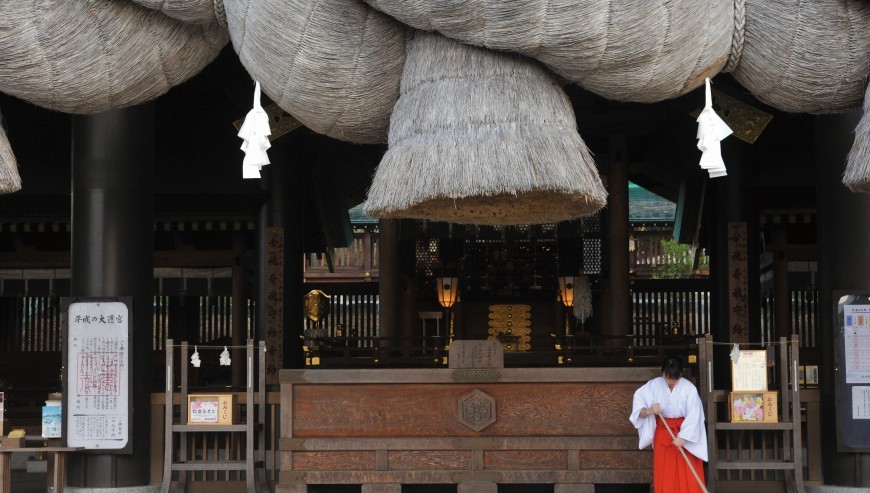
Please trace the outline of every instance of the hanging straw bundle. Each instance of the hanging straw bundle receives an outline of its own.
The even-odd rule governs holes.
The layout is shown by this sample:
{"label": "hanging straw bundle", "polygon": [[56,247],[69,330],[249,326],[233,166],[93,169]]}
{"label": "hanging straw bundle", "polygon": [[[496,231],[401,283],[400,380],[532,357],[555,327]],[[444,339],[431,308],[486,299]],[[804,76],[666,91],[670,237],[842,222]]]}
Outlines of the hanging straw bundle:
{"label": "hanging straw bundle", "polygon": [[0,90],[43,107],[69,113],[93,113],[133,105],[154,99],[198,73],[215,58],[228,39],[226,31],[216,25],[207,26],[186,24],[127,1],[96,0],[17,0],[4,2],[0,24],[4,39],[0,47]]}
{"label": "hanging straw bundle", "polygon": [[536,58],[561,76],[607,98],[621,101],[654,102],[679,96],[697,87],[724,67],[732,44],[734,0],[698,1],[694,0],[477,0],[438,2],[419,0],[365,0],[372,6],[415,28],[435,31],[468,44],[519,53]]}
{"label": "hanging straw bundle", "polygon": [[226,19],[223,4],[223,0],[131,0],[145,7],[159,11],[170,17],[186,22],[199,24],[218,23],[226,28]]}
{"label": "hanging straw bundle", "polygon": [[742,56],[733,73],[734,77],[760,100],[783,111],[820,114],[844,112],[859,107],[870,68],[870,4],[857,0],[747,0],[745,8],[745,39],[743,43]]}
{"label": "hanging straw bundle", "polygon": [[225,0],[225,6],[228,25],[233,45],[242,63],[254,79],[260,81],[263,91],[278,105],[314,131],[339,139],[360,143],[383,143],[386,139],[390,113],[397,97],[405,55],[406,28],[392,19],[372,9],[358,0]]}
{"label": "hanging straw bundle", "polygon": [[21,180],[17,168],[17,162],[10,145],[5,130],[0,125],[0,194],[12,193],[21,189]]}
{"label": "hanging straw bundle", "polygon": [[563,221],[591,214],[605,205],[606,194],[587,148],[578,133],[571,103],[552,74],[532,61],[522,57],[464,45],[436,33],[418,32],[409,45],[401,92],[390,123],[389,148],[376,171],[365,208],[367,214],[379,217],[421,218],[458,223],[493,224],[530,224]]}
{"label": "hanging straw bundle", "polygon": [[864,101],[864,113],[855,131],[855,139],[852,147],[848,155],[846,168],[844,175],[843,182],[848,188],[854,192],[870,193],[870,86],[868,86]]}

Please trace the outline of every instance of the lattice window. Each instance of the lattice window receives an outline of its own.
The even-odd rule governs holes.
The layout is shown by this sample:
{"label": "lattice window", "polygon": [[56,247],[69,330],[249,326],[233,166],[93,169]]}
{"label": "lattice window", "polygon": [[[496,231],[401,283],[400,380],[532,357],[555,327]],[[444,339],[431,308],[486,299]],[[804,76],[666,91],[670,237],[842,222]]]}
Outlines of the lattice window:
{"label": "lattice window", "polygon": [[599,238],[587,238],[583,237],[583,255],[582,257],[583,265],[582,269],[585,274],[601,274],[602,270],[602,240]]}
{"label": "lattice window", "polygon": [[433,266],[439,261],[439,243],[437,238],[426,238],[416,240],[415,251],[416,263],[418,275],[432,277],[434,274]]}

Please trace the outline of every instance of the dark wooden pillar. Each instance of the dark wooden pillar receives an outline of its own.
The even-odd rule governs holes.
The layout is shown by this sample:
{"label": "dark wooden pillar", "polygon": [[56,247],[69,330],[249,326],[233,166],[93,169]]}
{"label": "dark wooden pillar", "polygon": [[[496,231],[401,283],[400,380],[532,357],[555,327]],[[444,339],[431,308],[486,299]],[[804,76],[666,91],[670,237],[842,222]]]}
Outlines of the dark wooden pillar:
{"label": "dark wooden pillar", "polygon": [[384,337],[395,337],[399,335],[399,329],[400,313],[399,308],[401,297],[399,260],[400,250],[399,246],[400,224],[400,219],[380,219],[379,224],[379,312],[380,331],[379,336]]}
{"label": "dark wooden pillar", "polygon": [[416,272],[416,221],[412,219],[401,220],[401,237],[399,243],[399,267],[401,282],[401,300],[398,317],[399,323],[398,333],[402,337],[407,339],[408,346],[413,343],[412,338],[422,335],[418,312]]}
{"label": "dark wooden pillar", "polygon": [[[722,153],[727,169],[727,176],[709,179],[708,188],[711,192],[711,215],[714,220],[711,254],[711,276],[713,280],[711,295],[712,334],[715,342],[738,342],[749,339],[751,327],[747,326],[753,322],[753,306],[758,304],[749,301],[757,299],[758,293],[757,242],[753,237],[753,230],[757,232],[757,220],[750,221],[752,207],[744,191],[746,161],[750,150],[749,144],[730,137],[722,142]],[[716,345],[714,349],[714,361],[717,367],[715,372],[715,388],[730,388],[729,349],[727,345]],[[733,253],[729,255],[729,242],[736,240],[729,233],[729,223],[742,229],[746,234],[744,242],[747,246],[744,250],[746,270],[734,274],[741,262]],[[735,315],[740,309],[747,310],[742,327],[736,326]],[[735,276],[747,277],[744,292],[733,292],[739,283]],[[761,326],[756,320],[755,327]],[[731,333],[740,333],[736,337]]]}
{"label": "dark wooden pillar", "polygon": [[835,306],[834,291],[845,290],[870,291],[870,253],[870,195],[850,192],[841,182],[847,154],[852,146],[855,128],[861,116],[860,111],[844,115],[817,117],[815,133],[818,225],[819,334],[821,411],[824,477],[829,484],[865,487],[870,486],[870,454],[838,453],[836,448],[835,367],[834,351],[839,330],[834,315]]}
{"label": "dark wooden pillar", "polygon": [[[245,361],[245,350],[240,347],[246,345],[247,333],[246,321],[247,307],[245,289],[245,232],[238,230],[233,232],[232,298],[231,304],[232,310],[232,345],[237,347],[233,350],[232,361]],[[244,387],[245,381],[246,365],[232,365],[232,386],[237,387]]]}
{"label": "dark wooden pillar", "polygon": [[791,303],[788,276],[787,239],[785,223],[774,224],[773,231],[773,240],[774,258],[773,263],[775,319],[775,341],[782,337],[788,337],[791,333]]}
{"label": "dark wooden pillar", "polygon": [[629,208],[627,166],[627,144],[624,136],[613,136],[610,145],[611,156],[609,172],[607,177],[608,195],[607,211],[608,215],[608,262],[609,310],[609,325],[603,328],[604,334],[620,336],[628,334],[631,329],[630,271],[629,242]]}
{"label": "dark wooden pillar", "polygon": [[132,297],[130,359],[132,409],[129,417],[132,454],[74,454],[69,457],[68,481],[71,486],[103,488],[148,485],[150,478],[150,393],[152,388],[153,272],[153,213],[155,140],[153,103],[91,115],[72,117],[72,186],[71,293],[72,297]]}

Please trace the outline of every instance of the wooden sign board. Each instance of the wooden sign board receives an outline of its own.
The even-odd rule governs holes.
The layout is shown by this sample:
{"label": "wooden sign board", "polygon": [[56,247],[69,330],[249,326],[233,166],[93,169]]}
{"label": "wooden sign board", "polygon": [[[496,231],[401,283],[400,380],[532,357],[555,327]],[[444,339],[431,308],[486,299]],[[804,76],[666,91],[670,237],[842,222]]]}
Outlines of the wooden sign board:
{"label": "wooden sign board", "polygon": [[740,350],[737,364],[732,360],[731,364],[732,374],[732,391],[764,391],[768,390],[767,372],[767,350]]}
{"label": "wooden sign board", "polygon": [[452,342],[449,348],[449,368],[453,369],[466,368],[504,368],[504,349],[501,343],[495,340],[457,340]]}
{"label": "wooden sign board", "polygon": [[765,423],[778,422],[778,393],[774,391],[761,391],[759,392],[731,392],[729,396],[731,422],[748,423]]}

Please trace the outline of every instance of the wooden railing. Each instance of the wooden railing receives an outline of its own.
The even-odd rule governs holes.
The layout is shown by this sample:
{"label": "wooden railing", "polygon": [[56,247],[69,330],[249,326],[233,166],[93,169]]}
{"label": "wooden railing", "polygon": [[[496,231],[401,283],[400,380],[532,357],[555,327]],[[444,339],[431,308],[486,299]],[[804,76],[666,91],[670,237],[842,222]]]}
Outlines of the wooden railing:
{"label": "wooden railing", "polygon": [[[570,335],[552,335],[552,344],[545,348],[526,351],[505,351],[505,366],[514,368],[529,367],[583,366],[587,367],[640,366],[657,366],[668,354],[680,354],[687,362],[689,355],[698,354],[694,336],[663,334],[640,338],[633,335],[617,336],[607,336],[579,333]],[[317,337],[303,339],[308,367],[333,368],[435,368],[447,366],[449,361],[449,351],[446,340],[441,337]]]}
{"label": "wooden railing", "polygon": [[[280,463],[278,445],[280,422],[280,392],[267,392],[266,399],[265,446],[266,444],[265,465],[267,480],[273,483],[277,481]],[[152,484],[161,484],[163,476],[165,413],[166,393],[151,393],[151,472],[150,479]],[[241,448],[227,440],[227,434],[222,432],[191,434],[187,447],[188,451],[197,451],[192,456],[201,461],[213,460],[217,457],[233,459],[233,454],[241,454]],[[234,481],[241,480],[239,471],[201,471],[191,474],[190,481]],[[247,392],[234,392],[239,412],[244,409],[247,399]],[[173,402],[177,407],[181,404],[177,394]],[[178,454],[179,444],[175,444],[174,454]],[[255,393],[255,401],[259,400],[259,393]],[[225,454],[231,454],[228,458]]]}
{"label": "wooden railing", "polygon": [[[818,291],[813,289],[791,290],[790,295],[790,316],[789,325],[793,333],[799,336],[800,348],[804,351],[817,346],[819,311]],[[776,340],[775,322],[775,299],[771,293],[762,297],[760,305],[762,342],[772,341]]]}
{"label": "wooden railing", "polygon": [[[822,454],[820,411],[820,392],[818,388],[801,388],[800,392],[802,452],[804,458],[803,471],[804,481],[809,484],[822,484]],[[724,460],[762,460],[780,456],[783,445],[781,438],[761,430],[720,430],[718,440],[720,449],[719,456]],[[780,470],[736,470],[718,471],[717,483],[724,488],[730,486],[737,488],[742,484],[752,484],[753,491],[780,491],[781,484],[784,479],[784,472]],[[722,408],[718,415],[727,416],[728,392],[717,389],[714,393],[714,401]]]}
{"label": "wooden railing", "polygon": [[631,290],[632,330],[633,335],[640,336],[638,344],[648,344],[650,340],[649,336],[671,335],[694,336],[711,332],[711,288],[709,280],[664,280],[646,281],[638,280],[633,283]]}

